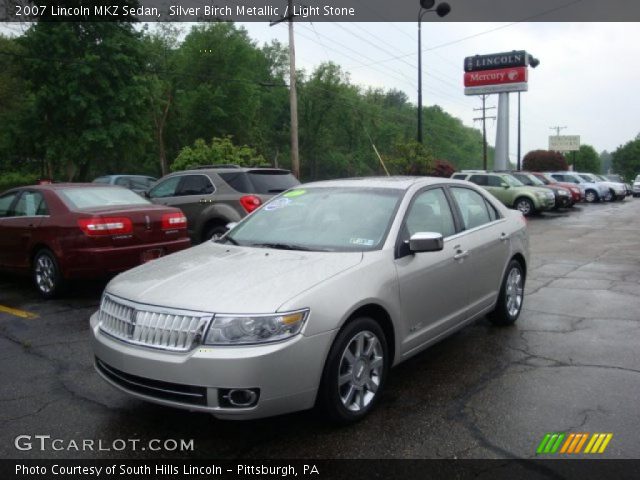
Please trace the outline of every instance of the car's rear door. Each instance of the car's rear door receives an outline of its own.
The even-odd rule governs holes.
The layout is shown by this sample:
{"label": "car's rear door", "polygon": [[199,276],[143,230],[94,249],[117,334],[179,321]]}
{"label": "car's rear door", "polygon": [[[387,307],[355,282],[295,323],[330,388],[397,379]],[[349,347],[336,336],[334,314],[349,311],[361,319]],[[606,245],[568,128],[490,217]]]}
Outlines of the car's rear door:
{"label": "car's rear door", "polygon": [[451,186],[450,190],[463,222],[465,230],[456,237],[460,243],[464,243],[470,254],[467,263],[470,270],[470,275],[464,281],[468,288],[468,302],[472,314],[484,309],[495,301],[501,284],[502,277],[510,251],[510,235],[507,220],[501,217],[497,209],[481,194],[473,189],[460,186]]}
{"label": "car's rear door", "polygon": [[[403,354],[407,354],[439,336],[464,319],[467,314],[468,296],[466,279],[473,274],[468,265],[466,240],[456,238],[456,226],[449,199],[442,187],[424,189],[415,195],[405,217],[403,226],[399,235],[395,264],[399,286],[401,307],[409,332],[403,347]],[[441,233],[445,239],[443,250],[434,252],[402,253],[406,241],[414,234],[420,232],[432,232]]]}
{"label": "car's rear door", "polygon": [[42,192],[29,190],[23,190],[14,203],[8,215],[1,222],[1,234],[3,238],[0,248],[4,249],[3,258],[3,264],[13,268],[27,268],[29,264],[29,254],[38,228],[42,222],[43,218],[49,214]]}

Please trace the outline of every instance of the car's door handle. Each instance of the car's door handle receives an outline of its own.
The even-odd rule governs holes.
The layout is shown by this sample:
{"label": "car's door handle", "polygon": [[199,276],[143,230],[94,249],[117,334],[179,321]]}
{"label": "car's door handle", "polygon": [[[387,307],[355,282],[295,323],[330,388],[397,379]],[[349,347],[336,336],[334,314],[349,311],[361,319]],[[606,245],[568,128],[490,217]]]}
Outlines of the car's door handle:
{"label": "car's door handle", "polygon": [[501,241],[505,241],[510,239],[510,235],[503,232],[502,234],[501,232],[500,239]]}
{"label": "car's door handle", "polygon": [[455,260],[460,260],[465,258],[469,256],[469,254],[470,254],[468,250],[464,251],[460,250],[457,250],[456,253],[453,258]]}

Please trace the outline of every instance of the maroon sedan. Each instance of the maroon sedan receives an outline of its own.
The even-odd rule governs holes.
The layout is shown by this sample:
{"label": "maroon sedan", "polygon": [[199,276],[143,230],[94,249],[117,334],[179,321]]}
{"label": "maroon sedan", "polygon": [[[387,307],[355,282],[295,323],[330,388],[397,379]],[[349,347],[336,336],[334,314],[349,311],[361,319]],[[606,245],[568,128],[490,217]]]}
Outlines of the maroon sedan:
{"label": "maroon sedan", "polygon": [[30,271],[39,292],[45,297],[53,297],[63,289],[66,279],[100,277],[123,271],[148,261],[190,247],[186,218],[179,209],[152,204],[132,191],[120,187],[91,184],[53,184],[22,187],[10,190],[0,195],[0,268],[17,271]]}

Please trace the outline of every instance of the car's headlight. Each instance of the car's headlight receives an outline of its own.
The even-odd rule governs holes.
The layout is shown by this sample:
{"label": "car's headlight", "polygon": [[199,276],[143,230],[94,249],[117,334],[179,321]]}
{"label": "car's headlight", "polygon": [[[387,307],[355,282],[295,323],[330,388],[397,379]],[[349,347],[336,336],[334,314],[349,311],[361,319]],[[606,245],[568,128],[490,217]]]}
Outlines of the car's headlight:
{"label": "car's headlight", "polygon": [[238,345],[268,343],[282,340],[294,336],[300,332],[309,314],[309,309],[290,312],[264,315],[215,315],[211,322],[203,343],[207,345]]}

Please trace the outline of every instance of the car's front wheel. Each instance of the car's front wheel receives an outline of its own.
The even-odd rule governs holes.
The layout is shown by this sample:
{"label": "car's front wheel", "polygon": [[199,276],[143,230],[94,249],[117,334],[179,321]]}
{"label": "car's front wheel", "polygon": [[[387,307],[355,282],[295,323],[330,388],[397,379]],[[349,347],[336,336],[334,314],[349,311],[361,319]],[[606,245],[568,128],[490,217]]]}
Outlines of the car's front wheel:
{"label": "car's front wheel", "polygon": [[529,216],[535,214],[535,207],[533,203],[530,199],[524,197],[518,198],[515,203],[515,208],[521,212],[525,216]]}
{"label": "car's front wheel", "polygon": [[585,194],[585,199],[587,203],[593,203],[599,201],[599,197],[597,193],[593,190],[587,190]]}
{"label": "car's front wheel", "polygon": [[32,275],[35,286],[41,295],[45,298],[52,298],[58,295],[62,292],[64,285],[64,281],[55,255],[49,249],[42,249],[36,253],[33,260],[32,267]]}
{"label": "car's front wheel", "polygon": [[524,298],[525,273],[521,263],[514,259],[510,262],[503,280],[495,310],[488,315],[489,320],[494,324],[503,326],[513,324],[520,315]]}
{"label": "car's front wheel", "polygon": [[332,420],[345,424],[357,421],[370,412],[379,399],[385,382],[389,364],[389,357],[387,343],[383,330],[374,319],[366,317],[360,317],[348,323],[340,332],[336,338],[328,356],[319,393],[319,405]]}

